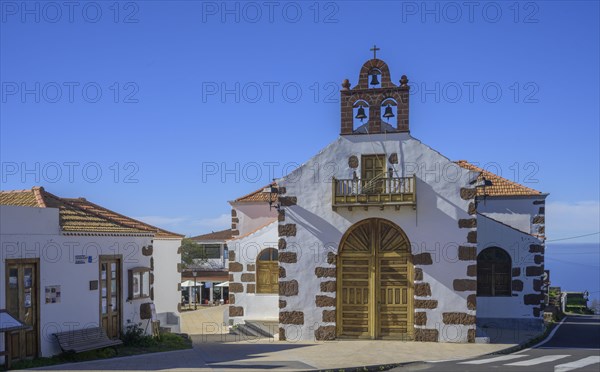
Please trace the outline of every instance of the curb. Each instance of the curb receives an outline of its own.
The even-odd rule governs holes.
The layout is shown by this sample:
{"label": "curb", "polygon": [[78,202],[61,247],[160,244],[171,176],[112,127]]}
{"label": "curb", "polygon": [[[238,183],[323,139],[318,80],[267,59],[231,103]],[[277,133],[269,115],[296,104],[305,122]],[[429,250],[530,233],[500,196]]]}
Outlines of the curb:
{"label": "curb", "polygon": [[[546,328],[542,334],[538,336],[511,347],[493,352],[476,356],[479,357],[490,355],[501,355],[514,353],[518,351],[529,349],[545,343],[551,338],[558,329],[561,324],[565,321],[567,317],[565,317],[558,323],[553,323]],[[354,372],[363,371],[367,372],[376,371],[386,371],[395,368],[424,363],[435,362],[433,361],[415,361],[411,362],[386,364],[347,368],[325,369],[317,370],[318,372],[337,371],[356,371]],[[540,338],[540,341],[535,343],[527,349],[527,347],[532,341]],[[475,358],[473,357],[468,358],[456,359],[457,360],[465,360]]]}
{"label": "curb", "polygon": [[354,367],[341,368],[325,369],[312,370],[310,371],[323,372],[339,371],[350,372],[364,372],[387,371],[399,367],[403,367],[411,365],[422,364],[427,363],[423,361],[410,361],[412,362],[394,363],[390,363],[384,364]]}
{"label": "curb", "polygon": [[[533,338],[523,342],[517,345],[509,347],[508,348],[491,353],[482,355],[501,355],[514,353],[519,351],[534,347],[542,343],[547,341],[554,333],[566,318],[566,317],[559,323],[553,323],[547,326],[543,333]],[[529,344],[533,341],[539,339],[541,340],[528,347]]]}

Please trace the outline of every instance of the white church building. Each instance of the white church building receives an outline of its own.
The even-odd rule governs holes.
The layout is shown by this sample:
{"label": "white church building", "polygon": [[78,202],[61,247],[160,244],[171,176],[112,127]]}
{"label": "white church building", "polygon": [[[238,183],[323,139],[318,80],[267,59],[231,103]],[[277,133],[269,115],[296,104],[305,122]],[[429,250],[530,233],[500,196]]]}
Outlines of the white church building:
{"label": "white church building", "polygon": [[[268,186],[232,202],[232,229],[237,237],[229,241],[230,317],[235,324],[259,320],[277,320],[279,340],[388,339],[446,342],[475,342],[476,337],[485,337],[486,326],[493,324],[513,329],[542,330],[545,218],[545,194],[503,178],[464,161],[453,161],[412,136],[409,129],[409,89],[407,76],[402,76],[397,86],[392,81],[387,64],[379,59],[371,59],[362,66],[357,84],[353,88],[348,80],[343,81],[341,93],[341,135],[292,173]],[[315,179],[312,169],[328,169]]]}

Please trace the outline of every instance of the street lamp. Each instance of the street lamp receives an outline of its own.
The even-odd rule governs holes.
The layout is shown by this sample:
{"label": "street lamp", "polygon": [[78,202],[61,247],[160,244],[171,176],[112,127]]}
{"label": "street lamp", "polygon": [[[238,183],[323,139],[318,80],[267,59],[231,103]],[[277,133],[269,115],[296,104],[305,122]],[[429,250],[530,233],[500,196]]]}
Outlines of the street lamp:
{"label": "street lamp", "polygon": [[194,278],[194,291],[193,289],[194,295],[194,310],[197,310],[197,295],[196,280],[197,272],[195,271],[193,271],[192,274]]}

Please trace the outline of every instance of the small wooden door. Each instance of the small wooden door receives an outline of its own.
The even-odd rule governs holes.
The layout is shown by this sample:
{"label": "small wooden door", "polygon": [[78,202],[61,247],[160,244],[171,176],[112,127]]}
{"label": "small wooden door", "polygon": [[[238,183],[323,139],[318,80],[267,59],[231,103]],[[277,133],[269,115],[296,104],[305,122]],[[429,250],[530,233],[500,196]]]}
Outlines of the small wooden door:
{"label": "small wooden door", "polygon": [[121,257],[116,256],[100,256],[100,283],[99,287],[100,293],[100,322],[109,337],[113,339],[119,338],[121,332],[122,294],[121,296],[122,286]]}
{"label": "small wooden door", "polygon": [[6,260],[6,307],[8,312],[14,317],[20,320],[31,328],[26,330],[11,332],[6,335],[6,340],[11,343],[11,353],[12,361],[16,361],[31,358],[37,357],[39,353],[39,300],[40,296],[39,287],[39,259],[18,259],[14,260]]}
{"label": "small wooden door", "polygon": [[268,248],[262,251],[261,251],[257,258],[256,267],[257,276],[256,279],[256,293],[271,294],[279,292],[278,282],[279,272],[278,251],[273,248]]}
{"label": "small wooden door", "polygon": [[361,162],[362,191],[367,194],[374,193],[379,193],[383,192],[385,173],[385,155],[363,155]]}

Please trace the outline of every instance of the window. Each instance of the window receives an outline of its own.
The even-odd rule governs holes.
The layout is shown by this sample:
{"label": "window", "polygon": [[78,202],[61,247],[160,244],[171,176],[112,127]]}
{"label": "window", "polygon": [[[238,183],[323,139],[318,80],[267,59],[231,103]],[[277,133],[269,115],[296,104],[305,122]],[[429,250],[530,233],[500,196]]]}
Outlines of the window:
{"label": "window", "polygon": [[378,194],[383,192],[385,173],[385,155],[363,155],[361,161],[361,167],[362,189],[363,193],[368,194]]}
{"label": "window", "polygon": [[511,259],[508,253],[503,249],[495,247],[483,249],[477,257],[477,296],[511,296]]}
{"label": "window", "polygon": [[[129,283],[128,281],[129,289],[129,300],[141,298],[146,298],[150,297],[150,268],[142,267],[137,267],[129,270]],[[113,287],[117,283],[113,282]]]}
{"label": "window", "polygon": [[256,293],[271,294],[275,294],[279,292],[278,285],[279,268],[278,261],[278,251],[273,248],[267,248],[259,253],[257,260],[257,266],[256,271],[257,275],[256,280]]}
{"label": "window", "polygon": [[220,251],[221,247],[220,244],[204,244],[203,247],[206,260],[207,259],[217,259],[221,257],[221,253]]}

